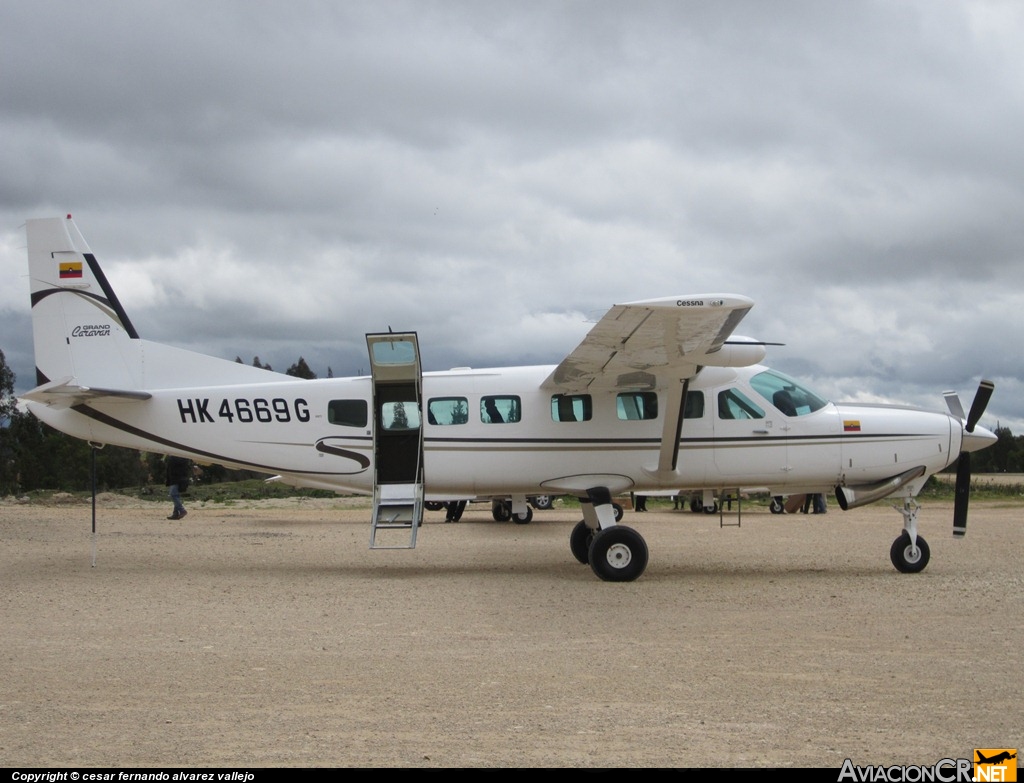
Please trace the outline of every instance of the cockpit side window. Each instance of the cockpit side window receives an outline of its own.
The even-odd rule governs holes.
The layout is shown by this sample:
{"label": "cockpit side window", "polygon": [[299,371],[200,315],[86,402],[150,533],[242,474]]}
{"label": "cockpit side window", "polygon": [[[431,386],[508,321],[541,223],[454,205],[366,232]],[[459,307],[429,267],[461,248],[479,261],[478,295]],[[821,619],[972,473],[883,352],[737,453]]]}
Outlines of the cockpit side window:
{"label": "cockpit side window", "polygon": [[803,416],[827,406],[827,401],[789,377],[775,370],[767,370],[754,376],[750,382],[754,390],[782,413],[790,417]]}
{"label": "cockpit side window", "polygon": [[718,393],[718,415],[720,419],[728,420],[761,419],[765,418],[765,412],[737,389],[731,388]]}

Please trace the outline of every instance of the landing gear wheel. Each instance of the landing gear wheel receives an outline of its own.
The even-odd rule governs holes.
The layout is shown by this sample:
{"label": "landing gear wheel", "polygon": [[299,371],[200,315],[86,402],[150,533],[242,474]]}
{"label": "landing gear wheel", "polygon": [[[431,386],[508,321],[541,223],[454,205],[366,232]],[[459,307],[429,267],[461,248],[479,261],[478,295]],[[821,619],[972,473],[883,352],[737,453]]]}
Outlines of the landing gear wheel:
{"label": "landing gear wheel", "polygon": [[645,570],[648,560],[648,548],[642,536],[630,527],[618,525],[600,531],[595,534],[589,550],[589,562],[594,573],[602,580],[615,582],[632,581],[638,578]]}
{"label": "landing gear wheel", "polygon": [[424,505],[426,510],[433,511],[438,511],[444,508],[444,503],[435,501],[425,501]]}
{"label": "landing gear wheel", "polygon": [[613,503],[614,517],[616,522],[620,522],[624,515],[624,511],[622,506],[616,503]]}
{"label": "landing gear wheel", "polygon": [[899,537],[895,539],[890,550],[890,559],[897,570],[903,573],[917,573],[923,571],[930,559],[930,548],[923,537],[917,535],[917,552],[912,551],[910,536],[905,530]]}
{"label": "landing gear wheel", "polygon": [[582,564],[588,564],[589,560],[589,551],[591,543],[594,537],[594,531],[589,528],[583,519],[574,526],[570,536],[570,549],[574,557]]}
{"label": "landing gear wheel", "polygon": [[507,522],[512,518],[511,505],[504,501],[496,500],[492,502],[492,517],[497,522]]}
{"label": "landing gear wheel", "polygon": [[554,503],[554,497],[547,495],[541,495],[533,498],[530,501],[533,507],[538,510],[548,510],[552,508]]}
{"label": "landing gear wheel", "polygon": [[704,513],[709,514],[713,514],[718,512],[719,508],[717,501],[710,506],[703,506]]}
{"label": "landing gear wheel", "polygon": [[769,509],[772,514],[783,514],[785,510],[784,502],[780,496],[775,496],[771,498]]}
{"label": "landing gear wheel", "polygon": [[693,513],[700,513],[702,510],[702,503],[700,498],[696,497],[691,497],[689,504],[690,511]]}
{"label": "landing gear wheel", "polygon": [[510,512],[511,518],[515,524],[522,525],[528,524],[533,519],[533,508],[527,507],[525,514],[521,515]]}

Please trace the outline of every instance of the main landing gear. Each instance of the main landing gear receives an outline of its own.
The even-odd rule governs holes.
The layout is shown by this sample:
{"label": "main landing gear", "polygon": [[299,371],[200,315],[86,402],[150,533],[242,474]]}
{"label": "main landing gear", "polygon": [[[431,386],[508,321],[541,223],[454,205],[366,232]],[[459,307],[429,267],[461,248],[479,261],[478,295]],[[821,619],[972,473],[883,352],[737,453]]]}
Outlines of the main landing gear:
{"label": "main landing gear", "polygon": [[596,575],[604,581],[633,581],[643,573],[648,563],[648,548],[642,536],[635,529],[617,523],[615,510],[609,491],[603,487],[588,491],[588,497],[580,499],[585,517],[573,529],[570,535],[570,549],[573,555],[580,563],[589,564]]}
{"label": "main landing gear", "polygon": [[533,515],[533,510],[527,505],[522,511],[517,513],[513,509],[513,505],[510,501],[502,500],[492,500],[492,518],[497,522],[506,522],[510,520],[517,524],[524,525],[532,521]]}
{"label": "main landing gear", "polygon": [[900,536],[895,539],[890,550],[890,559],[896,569],[903,573],[917,573],[924,570],[930,560],[930,549],[925,539],[916,533],[917,517],[920,506],[913,498],[905,498],[903,507],[893,506],[902,513],[904,520],[904,529]]}

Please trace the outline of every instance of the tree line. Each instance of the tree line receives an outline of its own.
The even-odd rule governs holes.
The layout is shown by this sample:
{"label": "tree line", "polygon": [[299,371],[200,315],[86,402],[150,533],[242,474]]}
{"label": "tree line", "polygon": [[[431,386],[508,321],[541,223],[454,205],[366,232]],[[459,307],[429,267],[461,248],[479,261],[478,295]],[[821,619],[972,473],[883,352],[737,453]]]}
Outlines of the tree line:
{"label": "tree line", "polygon": [[[6,363],[4,353],[0,349],[0,496],[38,490],[84,491],[91,487],[91,448],[86,442],[63,434],[40,422],[32,415],[18,411],[14,394],[15,376]],[[96,452],[97,485],[99,489],[139,487],[154,483],[162,484],[164,476],[162,455],[108,445]],[[972,455],[972,471],[976,473],[997,472],[1024,473],[1024,436],[1014,436],[1009,428],[996,426],[997,442],[989,448]],[[203,480],[211,482],[242,480],[259,474],[211,465],[204,467]],[[310,379],[317,378],[303,357],[286,369],[288,376]],[[255,356],[253,366],[271,370]],[[334,377],[328,367],[328,377]]]}

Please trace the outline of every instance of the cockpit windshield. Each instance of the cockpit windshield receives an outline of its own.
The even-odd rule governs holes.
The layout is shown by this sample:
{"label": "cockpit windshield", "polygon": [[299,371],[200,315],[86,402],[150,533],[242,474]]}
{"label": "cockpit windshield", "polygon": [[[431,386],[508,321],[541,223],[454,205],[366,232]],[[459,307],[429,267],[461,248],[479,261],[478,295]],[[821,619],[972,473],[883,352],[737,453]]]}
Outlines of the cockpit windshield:
{"label": "cockpit windshield", "polygon": [[805,415],[816,411],[826,406],[827,401],[786,375],[775,370],[767,370],[754,376],[750,382],[752,387],[756,391],[785,415],[793,417]]}

